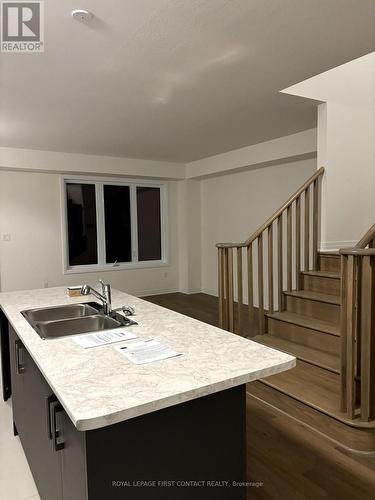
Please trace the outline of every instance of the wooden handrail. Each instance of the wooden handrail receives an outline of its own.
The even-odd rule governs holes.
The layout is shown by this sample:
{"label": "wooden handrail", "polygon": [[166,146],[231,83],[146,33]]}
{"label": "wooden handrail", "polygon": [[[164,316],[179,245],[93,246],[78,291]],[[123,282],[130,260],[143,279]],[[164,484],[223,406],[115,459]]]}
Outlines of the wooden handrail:
{"label": "wooden handrail", "polygon": [[366,246],[375,247],[375,223],[353,248],[343,248],[339,250],[342,262],[341,313],[341,409],[351,419],[358,417],[363,421],[375,420],[375,248],[366,248]]}
{"label": "wooden handrail", "polygon": [[312,183],[320,177],[324,172],[324,167],[321,167],[278,209],[272,216],[267,219],[265,223],[260,226],[245,242],[241,243],[220,243],[216,244],[216,247],[221,248],[231,248],[247,247],[253,242],[285,211],[288,207],[292,205],[294,201],[310,187]]}
{"label": "wooden handrail", "polygon": [[[254,292],[258,294],[258,316],[257,327],[260,333],[264,333],[266,326],[266,316],[267,302],[269,313],[283,309],[284,290],[300,289],[300,274],[302,270],[306,271],[316,269],[317,261],[319,210],[319,180],[325,169],[321,167],[270,217],[244,242],[218,243],[219,293],[219,308],[220,326],[233,332],[242,333],[248,323],[248,329],[254,327]],[[244,286],[248,297],[248,313],[243,315]],[[234,307],[234,293],[237,293],[237,308]],[[243,255],[243,248],[247,248],[247,255]],[[254,284],[254,276],[258,278]],[[285,242],[283,235],[285,227]]]}
{"label": "wooden handrail", "polygon": [[339,250],[340,255],[369,256],[375,256],[375,249],[369,248],[359,248],[353,247],[355,248],[344,248]]}
{"label": "wooden handrail", "polygon": [[231,242],[227,243],[217,243],[216,246],[218,248],[243,248],[249,246],[244,242],[238,243]]}
{"label": "wooden handrail", "polygon": [[356,248],[364,248],[374,241],[375,237],[375,224],[372,225],[372,226],[366,233],[359,241],[356,246]]}

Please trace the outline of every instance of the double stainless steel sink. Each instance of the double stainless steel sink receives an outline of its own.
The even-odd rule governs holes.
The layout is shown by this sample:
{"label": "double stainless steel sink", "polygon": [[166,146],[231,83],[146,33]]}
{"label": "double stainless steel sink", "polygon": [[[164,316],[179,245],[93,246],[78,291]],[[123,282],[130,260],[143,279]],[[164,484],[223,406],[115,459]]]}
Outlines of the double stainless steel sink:
{"label": "double stainless steel sink", "polygon": [[45,308],[40,308],[21,311],[21,313],[42,339],[47,339],[113,329],[138,324],[115,311],[105,316],[102,305],[95,302],[87,302],[89,303],[70,304]]}

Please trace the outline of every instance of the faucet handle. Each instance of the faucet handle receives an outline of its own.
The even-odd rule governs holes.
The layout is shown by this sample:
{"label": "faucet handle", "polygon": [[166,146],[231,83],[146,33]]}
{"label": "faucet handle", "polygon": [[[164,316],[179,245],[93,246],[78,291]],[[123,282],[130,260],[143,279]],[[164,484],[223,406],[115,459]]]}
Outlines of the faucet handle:
{"label": "faucet handle", "polygon": [[106,286],[101,278],[100,280],[99,278],[99,284],[100,282],[102,289],[103,294],[105,290],[105,286]]}
{"label": "faucet handle", "polygon": [[135,314],[135,309],[132,307],[128,305],[124,305],[120,307],[113,310],[113,312],[122,311],[125,316],[131,316]]}
{"label": "faucet handle", "polygon": [[89,285],[85,284],[81,286],[81,290],[80,291],[81,295],[89,295],[91,291],[91,289]]}
{"label": "faucet handle", "polygon": [[131,306],[127,305],[122,307],[122,310],[125,316],[130,316],[135,314],[135,309]]}

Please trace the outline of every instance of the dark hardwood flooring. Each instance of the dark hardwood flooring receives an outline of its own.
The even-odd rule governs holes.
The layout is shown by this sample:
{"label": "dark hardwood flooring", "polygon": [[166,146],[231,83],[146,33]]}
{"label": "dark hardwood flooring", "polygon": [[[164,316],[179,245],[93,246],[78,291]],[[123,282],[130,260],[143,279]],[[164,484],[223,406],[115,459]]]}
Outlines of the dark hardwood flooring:
{"label": "dark hardwood flooring", "polygon": [[269,407],[248,395],[247,405],[248,453],[248,476],[253,481],[263,481],[263,487],[249,491],[248,498],[267,500],[373,500],[375,496],[375,458],[351,456],[328,440],[305,426]]}
{"label": "dark hardwood flooring", "polygon": [[168,294],[143,297],[143,299],[169,309],[199,320],[214,326],[218,326],[218,316],[219,312],[218,305],[218,298],[213,296],[201,293],[194,294],[174,293],[170,293]]}
{"label": "dark hardwood flooring", "polygon": [[[191,294],[175,293],[168,294],[144,297],[144,299],[159,305],[173,310],[186,315],[215,326],[219,326],[218,322],[219,314],[218,298],[204,293]],[[249,317],[248,312],[248,306],[242,305],[242,312],[241,335],[248,337],[252,337],[258,335],[258,309],[254,306],[253,322],[250,326],[248,322]],[[234,323],[237,332],[237,319],[238,313],[237,304],[235,301],[234,310]]]}
{"label": "dark hardwood flooring", "polygon": [[[320,434],[273,408],[259,401],[249,394],[247,399],[248,461],[248,480],[253,482],[254,486],[248,488],[248,499],[266,500],[375,500],[375,458],[350,454]],[[203,294],[186,295],[181,293],[170,294],[148,297],[144,299],[216,326],[218,325],[218,311],[217,298]]]}

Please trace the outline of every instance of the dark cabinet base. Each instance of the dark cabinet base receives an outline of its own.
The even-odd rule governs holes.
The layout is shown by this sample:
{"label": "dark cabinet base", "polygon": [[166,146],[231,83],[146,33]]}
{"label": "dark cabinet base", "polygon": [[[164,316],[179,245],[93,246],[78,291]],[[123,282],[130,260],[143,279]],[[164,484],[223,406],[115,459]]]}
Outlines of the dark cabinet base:
{"label": "dark cabinet base", "polygon": [[7,401],[11,395],[11,374],[10,363],[9,340],[9,324],[7,319],[5,315],[0,308],[0,346],[1,356],[2,378],[2,388],[3,400]]}
{"label": "dark cabinet base", "polygon": [[241,500],[246,498],[246,488],[235,485],[246,479],[246,465],[245,386],[240,386],[139,417],[114,425],[86,433],[86,441],[88,492],[88,500],[144,500],[201,500]]}
{"label": "dark cabinet base", "polygon": [[12,328],[9,328],[12,376],[12,392],[13,426],[14,435],[18,435],[42,500],[62,500],[61,456],[54,451],[51,436],[48,401],[56,399],[51,389],[43,377],[30,355],[20,341]]}

